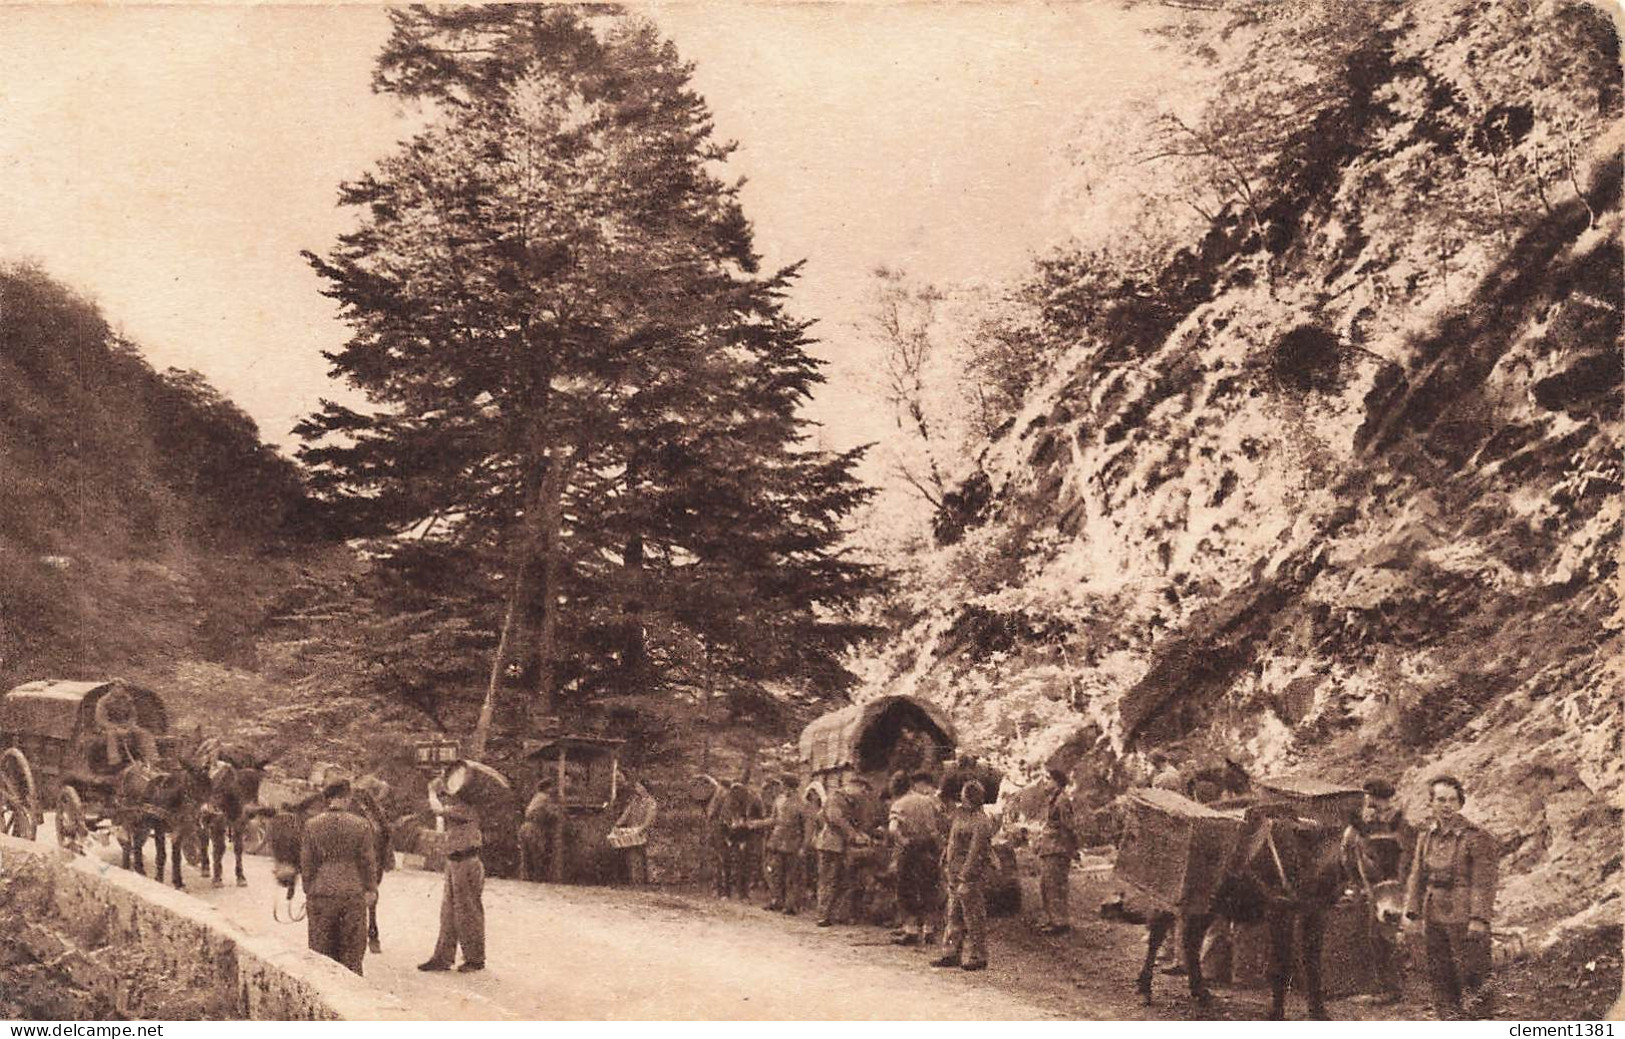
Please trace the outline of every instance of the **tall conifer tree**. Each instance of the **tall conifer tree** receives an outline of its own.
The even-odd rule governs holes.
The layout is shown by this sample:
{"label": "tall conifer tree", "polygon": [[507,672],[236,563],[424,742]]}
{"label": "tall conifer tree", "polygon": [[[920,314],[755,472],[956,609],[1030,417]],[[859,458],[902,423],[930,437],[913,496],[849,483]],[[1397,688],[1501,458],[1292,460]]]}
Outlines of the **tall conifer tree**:
{"label": "tall conifer tree", "polygon": [[859,454],[808,451],[800,407],[821,379],[805,325],[786,315],[782,300],[796,268],[762,274],[736,190],[716,175],[733,146],[714,141],[707,105],[688,87],[691,70],[651,26],[606,9],[504,6],[399,10],[375,75],[375,88],[424,105],[428,126],[340,194],[361,220],[326,257],[308,255],[354,332],[331,357],[333,374],[362,391],[374,406],[363,412],[329,402],[300,429],[317,489],[359,529],[479,553],[504,597],[492,690],[511,666],[525,675],[540,711],[552,712],[559,692],[642,684],[645,631],[682,628],[742,679],[804,676],[826,691],[846,681],[838,656],[862,631],[843,620],[877,575],[841,556],[842,522],[869,493],[852,476]]}

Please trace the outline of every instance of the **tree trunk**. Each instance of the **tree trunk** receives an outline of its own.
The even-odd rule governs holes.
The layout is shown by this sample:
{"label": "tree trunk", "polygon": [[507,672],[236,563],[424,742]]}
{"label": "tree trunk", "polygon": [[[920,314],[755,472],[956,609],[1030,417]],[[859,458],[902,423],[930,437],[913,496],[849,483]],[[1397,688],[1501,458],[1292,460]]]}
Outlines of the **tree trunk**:
{"label": "tree trunk", "polygon": [[646,656],[643,625],[643,586],[644,542],[641,535],[633,535],[627,542],[623,551],[623,566],[625,570],[626,596],[623,608],[621,658],[620,662],[622,695],[634,693],[643,670]]}
{"label": "tree trunk", "polygon": [[523,592],[528,562],[522,554],[510,588],[498,644],[495,651],[486,693],[467,754],[474,760],[483,760],[493,720],[502,676]]}
{"label": "tree trunk", "polygon": [[556,690],[555,686],[560,582],[563,566],[562,528],[563,524],[563,497],[570,473],[580,451],[565,456],[562,452],[551,452],[539,490],[535,542],[541,554],[540,613],[536,643],[537,674],[534,707],[543,716],[555,713]]}

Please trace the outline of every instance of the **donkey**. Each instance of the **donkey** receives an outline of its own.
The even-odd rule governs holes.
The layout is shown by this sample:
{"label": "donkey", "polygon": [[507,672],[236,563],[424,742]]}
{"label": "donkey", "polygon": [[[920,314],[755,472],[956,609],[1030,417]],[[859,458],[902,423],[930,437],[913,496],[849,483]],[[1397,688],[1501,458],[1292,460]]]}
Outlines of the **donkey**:
{"label": "donkey", "polygon": [[229,836],[235,860],[235,880],[238,887],[248,886],[243,867],[244,829],[252,816],[249,807],[257,801],[265,762],[221,751],[211,745],[203,760],[214,759],[208,770],[209,792],[200,812],[204,835],[201,866],[207,872],[212,872],[212,886],[221,887],[226,842]]}
{"label": "donkey", "polygon": [[185,888],[182,873],[183,848],[195,848],[200,838],[199,807],[208,794],[208,778],[201,768],[184,761],[164,771],[140,761],[135,761],[118,771],[114,784],[114,820],[120,832],[123,867],[145,875],[144,846],[150,834],[155,844],[155,879],[163,883],[166,863],[166,837],[173,837],[173,885],[177,890]]}

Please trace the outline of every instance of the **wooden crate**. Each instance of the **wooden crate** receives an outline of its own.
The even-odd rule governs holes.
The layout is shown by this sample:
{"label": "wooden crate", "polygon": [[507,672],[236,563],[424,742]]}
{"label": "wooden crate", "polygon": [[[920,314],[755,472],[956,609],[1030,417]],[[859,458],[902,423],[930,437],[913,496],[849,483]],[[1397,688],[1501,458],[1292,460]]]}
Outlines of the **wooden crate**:
{"label": "wooden crate", "polygon": [[1115,876],[1151,899],[1161,908],[1191,913],[1205,912],[1241,833],[1242,817],[1240,812],[1215,810],[1169,790],[1150,789],[1131,791],[1125,802],[1124,827],[1115,866]]}
{"label": "wooden crate", "polygon": [[1336,827],[1340,831],[1358,817],[1363,806],[1364,790],[1309,777],[1288,777],[1262,780],[1255,783],[1261,799],[1290,802],[1301,816]]}

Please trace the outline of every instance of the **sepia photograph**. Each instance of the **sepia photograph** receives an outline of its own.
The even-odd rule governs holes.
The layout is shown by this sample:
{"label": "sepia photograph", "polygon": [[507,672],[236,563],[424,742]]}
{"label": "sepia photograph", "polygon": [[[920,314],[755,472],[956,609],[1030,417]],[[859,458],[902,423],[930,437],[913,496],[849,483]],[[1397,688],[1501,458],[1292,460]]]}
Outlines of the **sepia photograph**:
{"label": "sepia photograph", "polygon": [[1624,1017],[1625,616],[1620,601],[1625,382],[1625,88],[1616,0],[769,0],[614,4],[5,4],[0,12],[0,1012],[11,1035],[159,1037],[187,1022],[1104,1021],[1137,1033],[1192,1021],[1512,1022],[1512,1036],[1593,1039]]}

